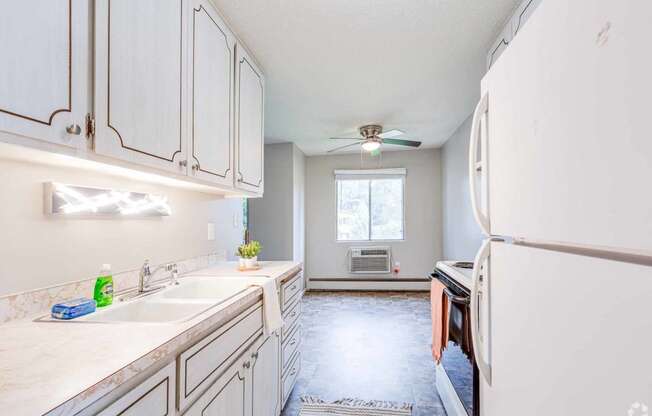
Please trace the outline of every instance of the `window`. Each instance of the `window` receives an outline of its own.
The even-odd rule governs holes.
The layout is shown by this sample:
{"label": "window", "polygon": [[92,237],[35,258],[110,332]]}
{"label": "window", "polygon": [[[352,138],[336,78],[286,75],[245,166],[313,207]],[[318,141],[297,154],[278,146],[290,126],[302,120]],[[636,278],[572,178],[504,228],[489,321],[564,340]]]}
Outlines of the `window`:
{"label": "window", "polygon": [[336,171],[337,197],[337,241],[343,241],[402,240],[404,236],[404,193],[405,169],[386,169],[369,171]]}

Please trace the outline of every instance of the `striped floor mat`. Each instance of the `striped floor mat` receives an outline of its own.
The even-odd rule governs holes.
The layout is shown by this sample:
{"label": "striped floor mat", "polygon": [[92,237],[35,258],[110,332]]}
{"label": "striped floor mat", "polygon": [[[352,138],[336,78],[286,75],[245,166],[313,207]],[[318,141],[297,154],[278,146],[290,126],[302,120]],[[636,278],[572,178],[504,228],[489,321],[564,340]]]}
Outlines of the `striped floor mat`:
{"label": "striped floor mat", "polygon": [[327,402],[314,396],[301,396],[302,407],[299,416],[408,416],[412,415],[412,403],[400,403],[376,400],[368,401],[348,398],[339,400],[332,402]]}

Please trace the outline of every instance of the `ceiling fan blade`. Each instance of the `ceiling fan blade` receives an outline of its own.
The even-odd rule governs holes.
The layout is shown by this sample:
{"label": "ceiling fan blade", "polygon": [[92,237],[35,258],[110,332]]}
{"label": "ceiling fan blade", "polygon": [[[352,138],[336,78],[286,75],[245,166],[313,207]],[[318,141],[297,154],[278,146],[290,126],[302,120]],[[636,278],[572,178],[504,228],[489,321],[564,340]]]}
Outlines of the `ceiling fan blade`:
{"label": "ceiling fan blade", "polygon": [[406,134],[402,131],[397,129],[393,129],[386,132],[384,132],[378,135],[379,138],[383,139],[387,139],[399,136]]}
{"label": "ceiling fan blade", "polygon": [[338,147],[327,151],[327,153],[331,153],[340,150],[350,147],[359,145],[359,143],[354,143],[350,144]]}
{"label": "ceiling fan blade", "polygon": [[383,139],[383,143],[385,144],[398,145],[414,147],[419,147],[422,143],[418,141],[405,140],[401,139]]}
{"label": "ceiling fan blade", "polygon": [[330,137],[329,140],[359,140],[359,141],[364,139],[357,137],[359,138],[352,138],[334,137]]}

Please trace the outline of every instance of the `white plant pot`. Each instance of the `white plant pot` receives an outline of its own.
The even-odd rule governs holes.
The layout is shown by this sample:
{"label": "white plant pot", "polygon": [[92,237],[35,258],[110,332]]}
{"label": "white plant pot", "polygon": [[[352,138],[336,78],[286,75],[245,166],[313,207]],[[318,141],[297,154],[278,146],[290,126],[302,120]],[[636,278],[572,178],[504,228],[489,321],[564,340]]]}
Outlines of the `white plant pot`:
{"label": "white plant pot", "polygon": [[257,259],[257,255],[256,257],[250,258],[240,258],[239,260],[239,264],[240,268],[249,269],[251,269],[256,268],[258,264]]}

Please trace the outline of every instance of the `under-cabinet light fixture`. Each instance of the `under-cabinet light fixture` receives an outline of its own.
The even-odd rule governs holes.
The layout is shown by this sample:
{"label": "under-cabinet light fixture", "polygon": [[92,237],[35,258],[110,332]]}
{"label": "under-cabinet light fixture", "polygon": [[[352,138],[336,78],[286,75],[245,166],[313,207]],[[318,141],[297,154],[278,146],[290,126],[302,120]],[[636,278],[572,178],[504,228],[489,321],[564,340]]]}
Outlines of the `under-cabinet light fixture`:
{"label": "under-cabinet light fixture", "polygon": [[102,216],[104,217],[119,216],[171,216],[171,209],[165,196],[150,194],[80,186],[50,182],[45,184],[45,191],[46,213],[52,215]]}

